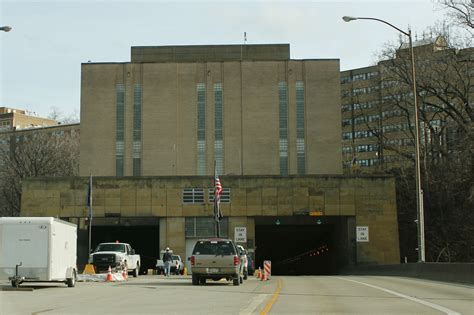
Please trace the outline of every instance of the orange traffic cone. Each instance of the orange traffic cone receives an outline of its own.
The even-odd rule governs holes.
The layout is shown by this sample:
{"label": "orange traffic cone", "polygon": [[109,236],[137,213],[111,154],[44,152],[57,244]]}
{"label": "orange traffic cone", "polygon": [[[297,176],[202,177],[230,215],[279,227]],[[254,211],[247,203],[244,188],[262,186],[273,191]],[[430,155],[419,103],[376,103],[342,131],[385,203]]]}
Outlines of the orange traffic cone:
{"label": "orange traffic cone", "polygon": [[266,281],[267,280],[267,276],[265,270],[263,270],[261,278],[261,281]]}
{"label": "orange traffic cone", "polygon": [[257,279],[260,279],[261,275],[261,268],[259,267],[256,275]]}
{"label": "orange traffic cone", "polygon": [[108,272],[106,279],[107,282],[113,281],[113,279],[111,271],[111,267],[109,265]]}

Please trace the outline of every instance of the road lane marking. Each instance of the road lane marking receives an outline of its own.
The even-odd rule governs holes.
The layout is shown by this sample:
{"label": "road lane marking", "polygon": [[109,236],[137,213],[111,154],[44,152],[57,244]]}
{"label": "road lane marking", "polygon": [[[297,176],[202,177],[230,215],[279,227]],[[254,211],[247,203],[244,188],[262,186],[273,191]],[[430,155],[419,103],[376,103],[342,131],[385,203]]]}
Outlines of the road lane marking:
{"label": "road lane marking", "polygon": [[239,312],[239,315],[248,315],[253,313],[256,309],[265,299],[270,294],[257,294],[253,299],[251,303],[244,309]]}
{"label": "road lane marking", "polygon": [[338,279],[347,281],[352,282],[363,285],[383,291],[387,293],[401,297],[430,307],[450,315],[460,315],[462,314],[452,310],[436,304],[432,303],[413,297],[406,295],[387,289],[366,283],[354,280],[337,277],[333,277]]}
{"label": "road lane marking", "polygon": [[267,304],[264,309],[260,312],[260,315],[264,315],[268,314],[268,313],[278,298],[282,287],[282,280],[278,278],[277,287],[271,299]]}

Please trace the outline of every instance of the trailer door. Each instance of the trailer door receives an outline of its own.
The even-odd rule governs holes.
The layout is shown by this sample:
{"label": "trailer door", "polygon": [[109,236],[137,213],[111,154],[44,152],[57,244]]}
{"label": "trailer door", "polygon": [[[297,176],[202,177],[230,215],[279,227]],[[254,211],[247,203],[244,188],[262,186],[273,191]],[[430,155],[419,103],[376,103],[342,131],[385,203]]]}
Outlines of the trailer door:
{"label": "trailer door", "polygon": [[22,263],[22,265],[19,269],[19,275],[34,278],[42,278],[47,275],[48,257],[49,229],[49,225],[43,224],[5,224],[3,227],[3,234],[1,238],[2,256],[0,260],[0,268],[5,268],[4,271],[14,276],[16,265]]}

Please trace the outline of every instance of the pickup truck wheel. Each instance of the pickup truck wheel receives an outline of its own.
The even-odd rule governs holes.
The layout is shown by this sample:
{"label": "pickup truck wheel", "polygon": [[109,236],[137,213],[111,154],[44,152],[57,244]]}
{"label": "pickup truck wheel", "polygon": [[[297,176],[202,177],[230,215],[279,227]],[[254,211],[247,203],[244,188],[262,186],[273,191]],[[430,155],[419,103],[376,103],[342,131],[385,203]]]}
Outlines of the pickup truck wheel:
{"label": "pickup truck wheel", "polygon": [[76,273],[74,270],[73,273],[72,278],[68,278],[66,279],[66,283],[68,287],[75,287],[76,279]]}
{"label": "pickup truck wheel", "polygon": [[140,268],[140,265],[137,263],[136,267],[133,271],[133,277],[138,277]]}
{"label": "pickup truck wheel", "polygon": [[195,275],[193,273],[192,278],[192,285],[198,285],[199,283],[199,278]]}
{"label": "pickup truck wheel", "polygon": [[238,277],[233,278],[233,285],[235,286],[239,286],[240,282],[240,276],[236,276]]}

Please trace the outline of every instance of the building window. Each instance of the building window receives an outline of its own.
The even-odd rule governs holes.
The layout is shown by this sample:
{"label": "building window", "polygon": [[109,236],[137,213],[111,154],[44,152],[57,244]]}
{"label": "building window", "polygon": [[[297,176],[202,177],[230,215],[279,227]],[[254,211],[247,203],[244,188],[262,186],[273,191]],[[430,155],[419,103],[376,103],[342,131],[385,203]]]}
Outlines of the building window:
{"label": "building window", "polygon": [[[230,203],[231,201],[231,192],[230,188],[223,188],[222,191],[220,199],[221,203]],[[209,188],[208,191],[208,201],[209,203],[213,203],[214,201],[214,188]]]}
{"label": "building window", "polygon": [[124,176],[124,115],[125,89],[123,84],[117,84],[116,87],[116,176]]}
{"label": "building window", "polygon": [[304,83],[299,80],[296,84],[296,129],[297,137],[296,141],[297,157],[297,171],[298,175],[302,175],[306,174],[305,159],[305,112]]}
{"label": "building window", "polygon": [[204,204],[204,189],[202,188],[184,188],[182,192],[182,200],[183,204]]}
{"label": "building window", "polygon": [[223,174],[223,123],[222,125],[223,117],[223,107],[222,86],[221,82],[214,85],[214,91],[215,113],[215,137],[214,150],[216,165],[216,169],[215,171],[219,174]]}
{"label": "building window", "polygon": [[134,88],[134,99],[133,136],[133,157],[132,155],[133,161],[133,176],[141,176],[141,153],[142,149],[141,138],[141,109],[142,89],[141,84],[136,84]]}
{"label": "building window", "polygon": [[279,82],[278,86],[279,96],[279,146],[280,168],[280,175],[284,176],[288,176],[288,132],[287,128],[288,122],[287,94],[287,86],[286,82]]}
{"label": "building window", "polygon": [[206,175],[206,158],[205,127],[205,83],[198,83],[197,86],[197,175]]}
{"label": "building window", "polygon": [[[208,238],[216,236],[216,222],[213,217],[185,217],[185,236],[188,238]],[[220,237],[228,238],[228,218],[223,218],[220,222]]]}

